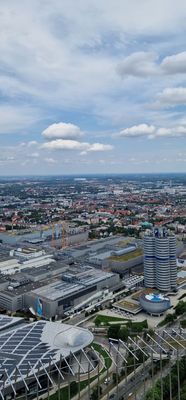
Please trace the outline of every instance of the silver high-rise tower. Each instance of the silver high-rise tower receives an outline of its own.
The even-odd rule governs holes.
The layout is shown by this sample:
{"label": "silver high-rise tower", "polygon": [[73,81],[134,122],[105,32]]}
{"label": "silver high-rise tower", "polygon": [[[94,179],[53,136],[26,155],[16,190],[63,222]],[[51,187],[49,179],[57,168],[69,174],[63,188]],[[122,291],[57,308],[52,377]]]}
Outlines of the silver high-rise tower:
{"label": "silver high-rise tower", "polygon": [[176,236],[168,234],[166,229],[164,228],[162,229],[155,229],[148,235],[144,236],[144,277],[145,287],[150,287],[160,289],[158,290],[166,292],[176,288],[177,271],[176,260]]}

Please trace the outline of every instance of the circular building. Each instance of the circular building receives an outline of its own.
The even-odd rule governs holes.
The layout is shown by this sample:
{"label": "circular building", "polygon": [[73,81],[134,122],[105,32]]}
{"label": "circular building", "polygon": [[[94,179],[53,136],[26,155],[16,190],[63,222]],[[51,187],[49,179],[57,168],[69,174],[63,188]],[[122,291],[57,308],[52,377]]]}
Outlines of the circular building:
{"label": "circular building", "polygon": [[152,293],[147,294],[143,293],[140,297],[139,299],[141,307],[148,313],[152,315],[159,315],[161,314],[171,307],[171,303],[169,297],[166,296],[162,294],[158,294]]}

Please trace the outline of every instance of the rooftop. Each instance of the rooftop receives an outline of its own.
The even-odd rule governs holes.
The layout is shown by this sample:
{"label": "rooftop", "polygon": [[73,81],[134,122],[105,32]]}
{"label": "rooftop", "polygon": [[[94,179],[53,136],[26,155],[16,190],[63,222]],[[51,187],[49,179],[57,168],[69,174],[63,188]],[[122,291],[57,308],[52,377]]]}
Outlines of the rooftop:
{"label": "rooftop", "polygon": [[13,381],[16,373],[18,382],[28,375],[28,369],[32,368],[32,372],[37,372],[38,368],[42,368],[42,364],[47,368],[50,363],[59,362],[61,356],[67,358],[71,352],[75,353],[87,346],[93,341],[93,336],[91,332],[82,328],[59,323],[55,323],[44,321],[38,321],[30,324],[26,324],[22,327],[15,329],[0,335],[0,391],[4,385],[9,386],[11,377]]}
{"label": "rooftop", "polygon": [[140,248],[136,249],[136,250],[129,253],[124,254],[120,256],[118,255],[113,255],[109,257],[109,260],[119,262],[124,262],[128,261],[132,259],[143,255],[143,250]]}
{"label": "rooftop", "polygon": [[104,272],[90,267],[86,269],[84,268],[78,270],[80,271],[75,271],[71,270],[64,274],[63,279],[65,280],[54,280],[51,284],[51,280],[49,280],[50,283],[42,287],[37,288],[31,291],[38,295],[47,298],[51,300],[56,300],[59,298],[65,297],[97,284],[97,283],[102,281],[108,278],[111,278],[115,274]]}

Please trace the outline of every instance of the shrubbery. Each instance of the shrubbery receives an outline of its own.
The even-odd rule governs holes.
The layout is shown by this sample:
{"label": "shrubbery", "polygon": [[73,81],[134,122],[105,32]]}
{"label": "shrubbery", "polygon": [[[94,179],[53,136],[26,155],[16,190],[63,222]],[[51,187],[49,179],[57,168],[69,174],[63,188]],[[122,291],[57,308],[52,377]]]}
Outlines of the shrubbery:
{"label": "shrubbery", "polygon": [[186,302],[185,302],[181,300],[175,307],[175,312],[171,314],[167,314],[165,318],[158,324],[159,327],[163,326],[167,324],[171,324],[177,317],[186,313]]}
{"label": "shrubbery", "polygon": [[[172,391],[173,397],[177,395],[178,383],[177,365],[175,364],[171,369],[171,373]],[[163,378],[163,399],[165,400],[169,400],[170,398],[169,373],[167,376]],[[186,356],[179,361],[180,381],[181,386],[185,379],[186,360]],[[154,390],[154,399],[157,400],[161,398],[161,384],[160,380],[158,380],[155,385]],[[182,387],[181,398],[181,400],[186,400],[186,385]],[[152,389],[150,390],[149,390],[145,398],[145,400],[151,400],[153,397],[153,389]]]}
{"label": "shrubbery", "polygon": [[175,308],[175,312],[176,316],[178,316],[184,314],[186,311],[186,302],[185,302],[183,300],[179,301],[179,302]]}
{"label": "shrubbery", "polygon": [[121,326],[120,324],[115,325],[111,325],[108,330],[108,337],[115,339],[120,339],[127,342],[128,336],[133,335],[135,335],[141,332],[145,329],[149,329],[148,328],[147,320],[145,320],[141,322],[130,322],[132,321],[127,322],[125,326]]}

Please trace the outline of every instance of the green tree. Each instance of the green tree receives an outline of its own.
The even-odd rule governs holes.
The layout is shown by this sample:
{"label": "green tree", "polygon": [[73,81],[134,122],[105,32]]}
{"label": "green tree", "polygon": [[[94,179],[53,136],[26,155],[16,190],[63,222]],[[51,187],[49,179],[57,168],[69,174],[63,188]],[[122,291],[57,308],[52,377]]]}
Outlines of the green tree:
{"label": "green tree", "polygon": [[125,327],[121,327],[119,331],[119,338],[124,341],[127,341],[129,334],[129,330],[128,328],[124,326]]}
{"label": "green tree", "polygon": [[179,302],[175,308],[175,313],[177,316],[180,315],[184,314],[186,311],[186,301],[185,303],[182,299],[182,301],[179,301]]}
{"label": "green tree", "polygon": [[119,323],[118,325],[113,325],[109,326],[108,330],[108,334],[107,332],[109,338],[118,339],[119,335],[120,327]]}
{"label": "green tree", "polygon": [[91,400],[98,400],[99,394],[101,397],[102,393],[102,387],[100,386],[98,387],[97,385],[93,390],[91,394]]}

